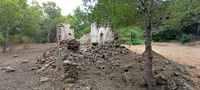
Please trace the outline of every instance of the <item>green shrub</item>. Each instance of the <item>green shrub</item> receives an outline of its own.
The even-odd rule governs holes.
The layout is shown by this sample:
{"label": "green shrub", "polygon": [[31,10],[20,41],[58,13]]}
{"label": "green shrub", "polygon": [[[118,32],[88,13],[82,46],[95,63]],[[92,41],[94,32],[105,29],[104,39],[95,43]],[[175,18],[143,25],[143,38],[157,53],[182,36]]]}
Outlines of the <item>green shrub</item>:
{"label": "green shrub", "polygon": [[10,48],[10,50],[13,50],[15,46],[19,44],[19,39],[20,35],[12,35],[14,36],[9,36],[8,39],[8,45]]}
{"label": "green shrub", "polygon": [[179,41],[183,43],[190,42],[191,41],[193,36],[190,34],[191,35],[186,34],[182,34],[179,40]]}
{"label": "green shrub", "polygon": [[[141,28],[133,27],[125,27],[121,28],[118,28],[117,30],[119,38],[118,38],[120,43],[122,44],[126,44],[130,45],[131,44],[136,45],[145,43],[144,42],[144,32],[146,31],[139,29]],[[131,41],[130,38],[130,34],[131,36]]]}
{"label": "green shrub", "polygon": [[178,35],[177,34],[178,32],[177,31],[172,29],[173,30],[168,30],[160,32],[156,34],[153,34],[157,32],[152,32],[153,36],[152,35],[152,40],[155,42],[169,42],[171,40],[175,40],[176,39]]}
{"label": "green shrub", "polygon": [[143,42],[145,41],[141,39],[141,35],[136,31],[133,31],[131,34],[131,41],[133,42],[130,42],[134,45],[137,45],[145,43]]}
{"label": "green shrub", "polygon": [[2,34],[0,32],[0,45],[3,45],[4,41],[4,38]]}
{"label": "green shrub", "polygon": [[32,42],[31,38],[27,37],[28,36],[23,36],[22,40],[23,46],[24,49],[28,49],[30,46]]}

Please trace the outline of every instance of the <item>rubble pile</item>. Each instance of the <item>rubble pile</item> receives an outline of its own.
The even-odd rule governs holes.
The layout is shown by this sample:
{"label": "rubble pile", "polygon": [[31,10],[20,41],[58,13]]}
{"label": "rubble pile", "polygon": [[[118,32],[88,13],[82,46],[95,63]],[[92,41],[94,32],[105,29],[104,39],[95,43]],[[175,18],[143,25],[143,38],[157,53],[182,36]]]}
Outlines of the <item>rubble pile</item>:
{"label": "rubble pile", "polygon": [[36,65],[37,64],[43,64],[47,61],[51,62],[49,61],[55,61],[54,52],[56,51],[57,47],[53,47],[52,49],[48,51],[43,54],[40,55],[42,56],[37,57]]}
{"label": "rubble pile", "polygon": [[[56,50],[51,50],[43,54],[38,61],[39,64],[44,61],[47,62],[46,60],[50,60],[50,63],[46,64],[39,70],[43,72],[46,71],[42,68],[52,69],[50,67],[56,63],[59,63],[54,67],[59,67],[62,66],[62,74],[54,79],[59,79],[63,86],[62,88],[73,90],[106,90],[110,89],[117,90],[147,90],[146,71],[146,66],[145,54],[141,55],[136,54],[136,53],[129,50],[123,46],[116,44],[107,44],[95,46],[88,46],[82,47],[85,49],[80,49],[80,45],[78,41],[74,40],[69,41],[64,41],[60,42],[60,46],[59,50],[60,54],[60,60],[56,59],[50,59],[51,55],[51,52]],[[192,80],[183,66],[176,63],[154,52],[153,53],[153,71],[155,78],[157,86],[156,90],[189,90],[194,89],[195,84]],[[52,80],[51,78],[47,79],[41,81],[48,80]],[[58,83],[57,81],[53,83]],[[61,65],[59,66],[59,64],[63,64]],[[57,78],[60,77],[61,79]]]}
{"label": "rubble pile", "polygon": [[[58,57],[56,53],[57,47],[52,47],[50,50],[41,55],[42,56],[37,57],[36,65],[35,67],[31,67],[29,70],[37,70],[36,73],[37,74],[41,76],[44,76],[50,74],[50,73],[58,71],[59,67],[58,64],[57,60],[58,62]],[[41,79],[43,79],[42,77]]]}
{"label": "rubble pile", "polygon": [[110,29],[112,30],[114,39],[112,43],[116,43],[114,44],[119,43],[118,40],[118,34],[115,28]]}
{"label": "rubble pile", "polygon": [[77,39],[72,39],[70,40],[64,40],[60,41],[59,46],[60,44],[59,48],[65,50],[78,51],[79,49],[80,44],[79,41],[75,40]]}

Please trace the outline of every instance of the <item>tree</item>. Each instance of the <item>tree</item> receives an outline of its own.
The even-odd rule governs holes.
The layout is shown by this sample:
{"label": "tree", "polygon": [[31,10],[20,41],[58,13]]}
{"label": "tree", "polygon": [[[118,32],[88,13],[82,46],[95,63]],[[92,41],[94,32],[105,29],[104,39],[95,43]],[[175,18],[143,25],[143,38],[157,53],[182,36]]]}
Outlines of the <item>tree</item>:
{"label": "tree", "polygon": [[56,24],[61,23],[59,22],[63,22],[58,20],[64,20],[59,18],[62,18],[61,13],[61,9],[57,6],[55,2],[48,2],[46,3],[41,4],[43,5],[41,11],[43,14],[43,18],[45,19],[42,25],[42,29],[46,31],[47,35],[46,34],[47,39],[47,43],[52,42],[56,40],[56,33],[55,35],[56,31]]}
{"label": "tree", "polygon": [[40,29],[40,25],[44,20],[42,17],[42,13],[40,12],[40,8],[41,8],[37,2],[33,1],[31,5],[22,12],[24,16],[22,20],[19,25],[18,25],[21,31],[20,32],[21,35],[24,36],[34,37],[35,36],[35,32]]}
{"label": "tree", "polygon": [[[86,7],[85,11],[89,9],[89,14],[92,19],[91,18],[91,22],[98,21],[96,22],[100,25],[105,24],[101,22],[104,22],[109,19],[111,19],[111,23],[112,23],[114,27],[128,26],[132,26],[145,27],[146,31],[145,47],[145,51],[147,58],[147,65],[146,76],[148,87],[149,90],[153,90],[156,88],[156,84],[154,78],[152,70],[152,58],[153,60],[152,52],[152,48],[151,44],[152,38],[151,32],[153,27],[154,27],[160,23],[169,18],[167,18],[173,10],[167,5],[172,1],[170,0],[83,0],[84,4]],[[91,1],[97,4],[94,6],[90,5]],[[179,3],[185,3],[185,2],[178,0],[176,0],[181,2]],[[166,19],[161,19],[161,18],[165,18]],[[178,9],[174,9],[175,11]]]}
{"label": "tree", "polygon": [[15,27],[15,26],[19,25],[21,20],[22,20],[23,16],[22,12],[23,10],[24,9],[25,9],[27,5],[26,4],[26,0],[1,0],[0,3],[0,16],[1,14],[0,23],[0,28],[4,37],[4,41],[3,52],[5,53],[7,50],[7,44],[9,33],[9,31]]}

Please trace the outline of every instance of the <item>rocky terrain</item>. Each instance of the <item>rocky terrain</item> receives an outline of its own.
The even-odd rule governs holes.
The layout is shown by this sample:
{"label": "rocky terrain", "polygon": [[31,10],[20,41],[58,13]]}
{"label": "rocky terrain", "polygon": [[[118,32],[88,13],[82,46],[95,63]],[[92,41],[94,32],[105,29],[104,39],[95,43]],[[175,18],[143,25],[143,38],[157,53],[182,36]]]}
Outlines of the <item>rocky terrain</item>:
{"label": "rocky terrain", "polygon": [[[110,44],[95,46],[81,46],[82,48],[76,46],[80,46],[79,45],[74,39],[72,44],[67,41],[61,43],[59,50],[55,47],[45,53],[39,57],[36,63],[39,68],[36,72],[37,76],[41,79],[36,89],[41,90],[63,90],[61,89],[68,90],[147,90],[147,84],[145,75],[146,65],[145,54],[137,54],[120,45],[114,45]],[[183,65],[180,65],[162,56],[157,53],[153,52],[153,70],[157,86],[157,90],[199,90],[198,85],[200,84],[194,82],[190,77],[190,75]],[[54,58],[58,56],[58,52],[60,57],[61,58]]]}

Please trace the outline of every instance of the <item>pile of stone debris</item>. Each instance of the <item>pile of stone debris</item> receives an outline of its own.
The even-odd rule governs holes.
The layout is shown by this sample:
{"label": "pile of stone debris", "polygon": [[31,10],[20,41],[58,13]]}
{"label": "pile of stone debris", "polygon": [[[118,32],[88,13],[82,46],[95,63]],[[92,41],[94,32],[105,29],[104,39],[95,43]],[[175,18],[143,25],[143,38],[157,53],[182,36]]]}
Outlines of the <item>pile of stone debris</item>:
{"label": "pile of stone debris", "polygon": [[[60,59],[56,58],[56,53],[55,55],[56,48],[53,49],[45,53],[38,59],[37,63],[43,64],[43,67],[36,72],[39,73],[44,76],[48,71],[54,70],[53,74],[57,73],[61,74],[59,79],[62,86],[57,89],[74,90],[92,90],[90,89],[97,90],[95,89],[104,90],[112,89],[115,90],[131,90],[135,89],[136,90],[141,89],[147,90],[147,84],[145,75],[146,66],[145,68],[146,61],[143,56],[129,50],[123,46],[116,44],[107,44],[95,46],[85,46],[81,48],[79,42],[74,39],[70,41],[64,41],[60,42],[59,49]],[[167,59],[164,57],[154,52],[153,57],[154,55],[153,64],[153,70],[158,90],[188,90],[193,89],[194,83],[191,79],[187,74],[183,66],[179,65],[172,61]],[[48,80],[47,78],[43,78],[42,82]],[[57,77],[53,79],[58,79],[60,76],[56,76]],[[44,62],[48,64],[44,65]],[[45,73],[44,75],[40,73]],[[57,83],[59,82],[54,82]]]}

